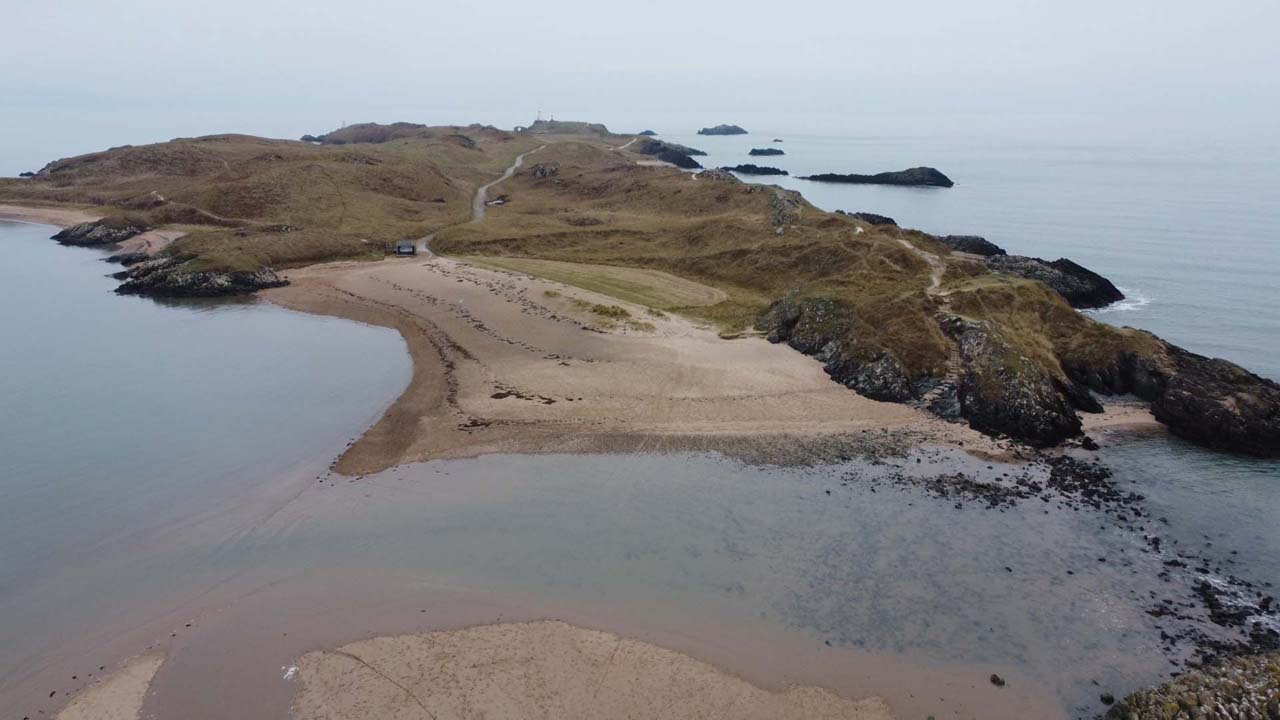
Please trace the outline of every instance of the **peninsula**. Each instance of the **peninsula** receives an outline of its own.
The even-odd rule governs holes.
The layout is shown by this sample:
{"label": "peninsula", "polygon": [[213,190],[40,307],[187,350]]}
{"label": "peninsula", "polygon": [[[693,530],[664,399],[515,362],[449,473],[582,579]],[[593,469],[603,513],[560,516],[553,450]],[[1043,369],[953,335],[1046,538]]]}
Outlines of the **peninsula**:
{"label": "peninsula", "polygon": [[[823,212],[792,190],[741,182],[725,171],[684,172],[696,150],[645,137],[615,135],[599,124],[543,120],[515,133],[488,126],[354,125],[301,142],[222,134],[112,150],[51,162],[31,178],[0,180],[0,203],[81,211],[97,218],[58,234],[59,241],[83,244],[120,243],[165,232],[166,243],[146,243],[120,273],[122,292],[183,296],[274,289],[267,295],[280,303],[398,327],[422,364],[404,398],[343,460],[347,467],[378,468],[409,459],[519,447],[607,446],[619,432],[653,432],[667,438],[768,434],[830,437],[859,426],[934,417],[1034,446],[1050,446],[1082,436],[1084,415],[1101,413],[1106,396],[1131,393],[1150,403],[1155,418],[1186,439],[1209,446],[1261,455],[1280,454],[1280,386],[1226,361],[1202,357],[1144,332],[1100,323],[1073,309],[1105,302],[1114,287],[1075,264],[973,254],[984,249],[862,216]],[[535,348],[559,380],[545,386],[522,375],[480,383],[446,410],[435,404],[436,392],[470,382],[467,346],[435,316],[451,305],[404,305],[416,297],[437,297],[432,284],[447,281],[476,294],[470,307],[500,309],[482,325],[492,331],[507,309],[594,331],[573,338],[620,337],[618,344],[658,348],[695,323],[715,330],[704,346],[722,378],[795,399],[801,386],[825,398],[826,411],[808,403],[803,425],[738,410],[694,426],[576,401],[594,365],[565,359],[601,355],[557,331],[507,339]],[[789,385],[764,370],[778,358],[756,335],[817,358],[833,383]],[[442,257],[411,267],[384,257],[404,239]],[[589,417],[624,417],[597,434],[584,421]],[[579,288],[589,294],[572,299],[541,280]],[[503,203],[489,206],[486,192],[499,180]],[[405,321],[402,313],[431,318],[429,331]],[[450,433],[423,433],[424,413]]]}

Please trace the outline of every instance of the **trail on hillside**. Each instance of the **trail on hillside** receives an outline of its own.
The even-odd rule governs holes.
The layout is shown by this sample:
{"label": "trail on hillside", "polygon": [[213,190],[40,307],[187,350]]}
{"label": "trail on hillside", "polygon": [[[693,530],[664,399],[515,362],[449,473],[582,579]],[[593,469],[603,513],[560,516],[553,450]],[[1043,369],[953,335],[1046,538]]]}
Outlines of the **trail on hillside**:
{"label": "trail on hillside", "polygon": [[[547,146],[543,145],[537,148],[518,155],[510,166],[496,179],[478,188],[472,202],[472,212],[471,217],[467,222],[477,222],[484,219],[488,190],[513,176],[516,170],[521,167],[526,157],[543,149]],[[424,255],[435,256],[430,247],[431,241],[439,231],[457,225],[466,223],[457,223],[431,233],[421,238],[418,242],[419,248]]]}

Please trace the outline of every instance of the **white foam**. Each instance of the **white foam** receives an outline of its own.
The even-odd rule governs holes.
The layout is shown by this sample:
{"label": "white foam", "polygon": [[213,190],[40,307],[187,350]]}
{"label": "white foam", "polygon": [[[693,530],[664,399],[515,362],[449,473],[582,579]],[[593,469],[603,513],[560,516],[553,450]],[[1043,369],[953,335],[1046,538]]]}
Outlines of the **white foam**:
{"label": "white foam", "polygon": [[295,665],[291,666],[282,666],[281,670],[284,671],[283,679],[286,681],[292,681],[296,676],[299,668]]}
{"label": "white foam", "polygon": [[1150,299],[1143,295],[1140,290],[1118,287],[1118,288],[1125,296],[1125,298],[1103,307],[1086,311],[1092,314],[1101,314],[1113,312],[1123,312],[1134,311],[1146,306],[1150,303]]}

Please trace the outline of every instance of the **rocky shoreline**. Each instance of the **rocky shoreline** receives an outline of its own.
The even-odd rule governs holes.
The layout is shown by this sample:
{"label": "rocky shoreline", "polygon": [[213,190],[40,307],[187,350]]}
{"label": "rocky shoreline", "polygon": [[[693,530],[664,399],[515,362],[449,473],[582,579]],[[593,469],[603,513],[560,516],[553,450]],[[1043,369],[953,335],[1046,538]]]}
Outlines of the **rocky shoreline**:
{"label": "rocky shoreline", "polygon": [[997,437],[1010,437],[1037,447],[1053,446],[1083,433],[1078,411],[1099,413],[1103,408],[1092,393],[1108,396],[1132,394],[1151,403],[1155,417],[1177,435],[1209,447],[1267,457],[1280,456],[1280,386],[1225,360],[1206,358],[1151,337],[1159,349],[1159,362],[1126,352],[1118,362],[1095,366],[1070,357],[1060,358],[1066,376],[1055,376],[1019,355],[999,332],[989,324],[942,312],[938,317],[939,328],[956,346],[954,364],[945,375],[911,376],[893,354],[856,333],[857,313],[849,304],[826,297],[801,297],[794,294],[774,302],[756,324],[771,342],[782,342],[821,361],[832,379],[872,399],[918,405],[949,421],[965,421],[975,430]]}
{"label": "rocky shoreline", "polygon": [[166,256],[135,263],[123,271],[112,276],[123,281],[114,291],[119,294],[137,294],[164,297],[208,297],[248,293],[263,289],[283,286],[289,284],[272,269],[265,267],[254,270],[199,270],[196,258]]}

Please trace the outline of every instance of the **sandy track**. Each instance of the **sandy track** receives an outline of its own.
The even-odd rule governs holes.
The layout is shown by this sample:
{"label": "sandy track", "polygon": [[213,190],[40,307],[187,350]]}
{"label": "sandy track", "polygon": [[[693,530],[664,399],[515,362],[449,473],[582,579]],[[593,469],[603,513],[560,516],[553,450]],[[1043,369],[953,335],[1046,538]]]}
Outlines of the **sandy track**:
{"label": "sandy track", "polygon": [[[297,310],[334,315],[394,328],[402,334],[414,359],[413,380],[384,417],[344,455],[337,468],[347,474],[364,474],[406,462],[498,452],[590,451],[728,448],[749,441],[759,449],[788,438],[830,438],[888,427],[982,443],[976,432],[943,423],[911,407],[868,400],[831,381],[813,359],[758,338],[723,340],[712,330],[678,317],[650,317],[642,307],[549,281],[435,257],[315,266],[286,273],[292,285],[263,293],[269,299]],[[592,314],[588,306],[595,303],[619,304],[653,327],[616,323]]]}

